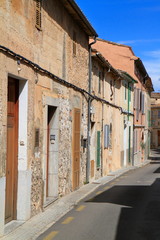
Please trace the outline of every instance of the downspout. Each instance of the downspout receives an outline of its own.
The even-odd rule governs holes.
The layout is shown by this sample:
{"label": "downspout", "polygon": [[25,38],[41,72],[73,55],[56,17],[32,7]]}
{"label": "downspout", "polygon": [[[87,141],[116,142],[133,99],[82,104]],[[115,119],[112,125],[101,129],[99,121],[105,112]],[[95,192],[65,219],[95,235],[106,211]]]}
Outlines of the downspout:
{"label": "downspout", "polygon": [[[87,154],[86,171],[86,183],[89,183],[90,175],[90,140],[91,124],[90,120],[91,108],[91,102],[92,100],[90,96],[88,98],[88,124],[87,141]],[[96,35],[94,38],[94,41],[89,44],[89,77],[88,90],[89,94],[91,94],[91,90],[92,84],[91,86],[92,74],[92,61],[91,50],[91,46],[96,43]]]}

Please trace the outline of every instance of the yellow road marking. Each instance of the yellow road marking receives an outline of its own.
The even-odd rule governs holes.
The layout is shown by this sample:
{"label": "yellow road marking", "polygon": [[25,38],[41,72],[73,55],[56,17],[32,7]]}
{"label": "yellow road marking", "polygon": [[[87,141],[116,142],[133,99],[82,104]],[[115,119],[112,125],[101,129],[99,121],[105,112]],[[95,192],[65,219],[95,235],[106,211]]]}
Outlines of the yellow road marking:
{"label": "yellow road marking", "polygon": [[54,231],[52,232],[46,236],[43,240],[50,240],[54,238],[59,232],[58,231]]}
{"label": "yellow road marking", "polygon": [[68,224],[75,218],[73,217],[69,217],[65,219],[62,223],[63,224]]}
{"label": "yellow road marking", "polygon": [[96,191],[96,195],[98,195],[102,193],[102,191],[98,191],[97,193]]}
{"label": "yellow road marking", "polygon": [[111,187],[107,186],[102,189],[106,190],[110,188]]}
{"label": "yellow road marking", "polygon": [[75,210],[79,212],[83,210],[86,206],[82,205],[80,206]]}
{"label": "yellow road marking", "polygon": [[94,197],[88,200],[89,201],[94,201]]}

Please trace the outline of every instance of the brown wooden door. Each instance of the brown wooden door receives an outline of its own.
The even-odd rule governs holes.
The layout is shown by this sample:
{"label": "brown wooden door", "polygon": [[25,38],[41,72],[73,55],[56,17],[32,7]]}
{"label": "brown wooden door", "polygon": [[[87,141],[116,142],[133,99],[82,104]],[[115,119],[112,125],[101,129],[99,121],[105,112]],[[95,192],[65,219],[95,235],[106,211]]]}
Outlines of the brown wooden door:
{"label": "brown wooden door", "polygon": [[6,192],[5,213],[5,221],[6,223],[12,221],[10,220],[16,219],[16,215],[17,193],[17,168],[18,142],[18,81],[14,79],[10,78],[8,80],[8,96],[7,117],[7,151],[6,172]]}
{"label": "brown wooden door", "polygon": [[78,109],[74,109],[74,119],[73,136],[73,190],[74,190],[79,187],[80,170],[80,110]]}
{"label": "brown wooden door", "polygon": [[158,131],[158,146],[160,146],[160,131]]}

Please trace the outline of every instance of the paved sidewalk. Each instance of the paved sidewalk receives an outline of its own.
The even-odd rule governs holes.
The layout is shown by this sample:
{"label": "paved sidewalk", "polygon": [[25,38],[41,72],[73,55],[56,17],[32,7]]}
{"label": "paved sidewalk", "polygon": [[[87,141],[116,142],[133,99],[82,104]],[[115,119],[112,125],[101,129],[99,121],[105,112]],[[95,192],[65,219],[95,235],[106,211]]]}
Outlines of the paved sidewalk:
{"label": "paved sidewalk", "polygon": [[[123,174],[129,171],[145,165],[149,163],[150,161],[149,159],[142,164],[138,166],[134,167],[124,168],[115,172],[111,172],[108,176],[102,178],[94,181],[94,182],[87,184],[83,186],[79,189],[61,198],[56,201],[42,212],[32,218],[26,222],[24,223],[16,221],[14,227],[13,231],[1,238],[1,240],[34,240],[42,233],[46,230],[63,216],[75,206],[77,205],[80,200],[81,200],[89,194],[97,189],[99,186],[109,182]],[[8,226],[6,226],[6,232],[8,231],[7,229],[11,229],[12,226],[8,224]],[[16,225],[17,223],[18,227]]]}

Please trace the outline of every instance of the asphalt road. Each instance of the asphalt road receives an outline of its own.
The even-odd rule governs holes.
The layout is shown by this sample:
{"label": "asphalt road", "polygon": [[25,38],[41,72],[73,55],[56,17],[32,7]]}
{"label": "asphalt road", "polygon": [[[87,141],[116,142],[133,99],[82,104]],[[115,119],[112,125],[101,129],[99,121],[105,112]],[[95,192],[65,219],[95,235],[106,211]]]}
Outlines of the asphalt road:
{"label": "asphalt road", "polygon": [[90,195],[82,201],[72,210],[63,217],[38,238],[38,240],[52,240],[50,239],[59,240],[160,240],[160,158],[158,157],[153,160],[150,165],[128,172],[115,180],[107,184],[102,186],[95,192]]}

